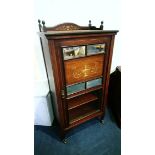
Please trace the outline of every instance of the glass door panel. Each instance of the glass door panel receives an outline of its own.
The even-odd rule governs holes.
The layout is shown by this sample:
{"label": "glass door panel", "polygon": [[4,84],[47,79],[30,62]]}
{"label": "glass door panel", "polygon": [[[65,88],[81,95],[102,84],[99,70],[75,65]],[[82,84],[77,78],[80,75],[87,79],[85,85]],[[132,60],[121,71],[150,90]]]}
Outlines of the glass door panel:
{"label": "glass door panel", "polygon": [[99,54],[100,53],[105,53],[105,44],[96,44],[94,45],[87,45],[87,55]]}
{"label": "glass door panel", "polygon": [[67,47],[63,48],[63,52],[64,60],[66,60],[76,58],[85,56],[85,46],[77,46],[75,47]]}

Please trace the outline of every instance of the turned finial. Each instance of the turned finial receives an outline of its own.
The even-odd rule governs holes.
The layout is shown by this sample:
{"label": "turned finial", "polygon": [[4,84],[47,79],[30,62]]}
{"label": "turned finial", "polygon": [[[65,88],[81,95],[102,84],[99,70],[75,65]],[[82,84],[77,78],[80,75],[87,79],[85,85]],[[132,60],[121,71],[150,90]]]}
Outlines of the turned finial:
{"label": "turned finial", "polygon": [[91,20],[89,20],[89,27],[91,27]]}
{"label": "turned finial", "polygon": [[38,19],[38,24],[40,32],[41,32],[41,29],[42,27],[40,19]]}
{"label": "turned finial", "polygon": [[43,26],[45,26],[45,21],[42,21]]}
{"label": "turned finial", "polygon": [[39,18],[38,21],[39,25],[41,22]]}
{"label": "turned finial", "polygon": [[103,30],[103,21],[101,21],[100,29]]}
{"label": "turned finial", "polygon": [[45,21],[42,21],[43,29],[43,31],[46,31]]}

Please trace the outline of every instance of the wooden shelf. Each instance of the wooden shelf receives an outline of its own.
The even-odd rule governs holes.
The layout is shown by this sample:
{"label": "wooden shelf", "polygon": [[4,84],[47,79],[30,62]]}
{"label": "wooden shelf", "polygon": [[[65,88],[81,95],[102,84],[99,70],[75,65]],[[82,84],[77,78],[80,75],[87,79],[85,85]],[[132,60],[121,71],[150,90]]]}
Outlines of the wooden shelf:
{"label": "wooden shelf", "polygon": [[70,99],[81,95],[86,94],[93,91],[102,89],[103,88],[102,85],[100,86],[98,86],[90,88],[77,92],[73,94],[68,95],[67,99]]}
{"label": "wooden shelf", "polygon": [[69,111],[69,124],[71,124],[84,118],[94,114],[98,112],[100,112],[100,110],[96,104],[86,104],[86,105],[79,107],[81,108],[76,108],[74,109]]}
{"label": "wooden shelf", "polygon": [[89,94],[91,93],[83,95],[70,99],[69,101],[68,99],[68,110],[70,110],[78,107],[87,103],[94,101],[98,99],[98,97],[93,94]]}

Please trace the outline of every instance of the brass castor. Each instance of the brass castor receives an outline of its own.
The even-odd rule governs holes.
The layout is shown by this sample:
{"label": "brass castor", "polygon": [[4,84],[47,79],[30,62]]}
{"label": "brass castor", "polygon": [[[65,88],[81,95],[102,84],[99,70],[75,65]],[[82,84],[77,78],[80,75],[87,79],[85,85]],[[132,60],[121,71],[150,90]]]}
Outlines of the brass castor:
{"label": "brass castor", "polygon": [[64,139],[62,140],[65,145],[67,143],[67,139]]}
{"label": "brass castor", "polygon": [[99,123],[104,124],[104,120],[103,119],[99,121],[101,122]]}

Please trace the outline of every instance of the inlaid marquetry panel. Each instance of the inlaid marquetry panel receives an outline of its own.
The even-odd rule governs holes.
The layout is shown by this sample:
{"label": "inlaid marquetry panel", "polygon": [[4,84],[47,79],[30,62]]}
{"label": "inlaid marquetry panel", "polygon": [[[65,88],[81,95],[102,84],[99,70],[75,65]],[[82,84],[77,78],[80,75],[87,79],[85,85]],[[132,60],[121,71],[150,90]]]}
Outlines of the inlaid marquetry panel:
{"label": "inlaid marquetry panel", "polygon": [[66,83],[68,85],[72,84],[89,80],[102,76],[104,64],[103,66],[104,56],[105,55],[95,55],[97,56],[85,57],[85,58],[69,60],[64,62],[65,69]]}

